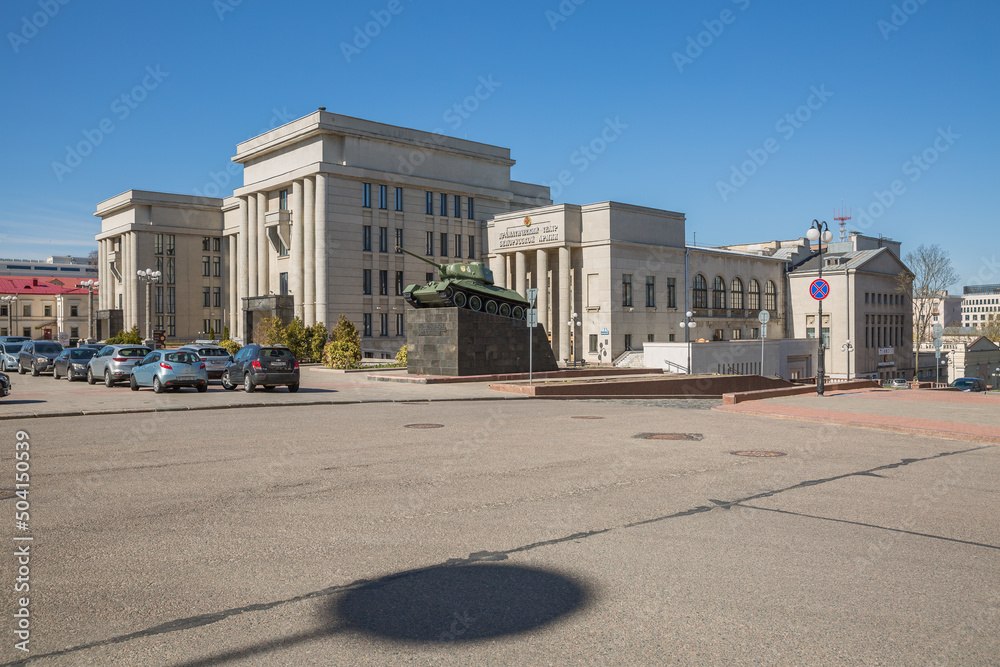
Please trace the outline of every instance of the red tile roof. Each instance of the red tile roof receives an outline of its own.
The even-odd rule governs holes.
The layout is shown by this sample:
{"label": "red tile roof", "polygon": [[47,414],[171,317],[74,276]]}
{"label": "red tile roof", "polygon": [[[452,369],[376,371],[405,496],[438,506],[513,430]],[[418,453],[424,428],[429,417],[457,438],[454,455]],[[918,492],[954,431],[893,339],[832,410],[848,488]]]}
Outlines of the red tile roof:
{"label": "red tile roof", "polygon": [[[43,276],[0,276],[0,294],[35,295],[82,294],[87,294],[87,289],[75,287],[77,280],[64,281],[67,277]],[[99,292],[95,288],[94,293]]]}

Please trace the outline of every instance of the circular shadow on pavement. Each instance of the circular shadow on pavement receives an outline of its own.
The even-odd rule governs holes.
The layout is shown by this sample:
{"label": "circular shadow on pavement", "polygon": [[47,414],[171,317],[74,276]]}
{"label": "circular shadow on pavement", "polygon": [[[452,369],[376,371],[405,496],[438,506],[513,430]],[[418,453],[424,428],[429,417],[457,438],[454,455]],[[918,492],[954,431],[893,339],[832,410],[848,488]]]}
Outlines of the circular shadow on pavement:
{"label": "circular shadow on pavement", "polygon": [[542,569],[496,564],[472,564],[459,566],[442,566],[392,575],[365,584],[340,596],[330,604],[330,622],[346,629],[385,639],[416,642],[468,642],[522,633],[544,626],[585,606],[591,596],[585,585],[566,576]]}

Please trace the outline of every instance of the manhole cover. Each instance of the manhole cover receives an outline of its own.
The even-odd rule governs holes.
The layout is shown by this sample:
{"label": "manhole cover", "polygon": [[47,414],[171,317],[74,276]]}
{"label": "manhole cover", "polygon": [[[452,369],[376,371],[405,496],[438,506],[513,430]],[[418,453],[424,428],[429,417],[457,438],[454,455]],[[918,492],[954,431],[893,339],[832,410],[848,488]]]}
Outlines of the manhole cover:
{"label": "manhole cover", "polygon": [[589,420],[604,419],[604,417],[602,416],[582,415],[577,416],[573,416],[570,418],[576,419]]}
{"label": "manhole cover", "polygon": [[690,441],[699,441],[703,439],[703,435],[695,433],[640,433],[633,437],[641,439],[658,440]]}
{"label": "manhole cover", "polygon": [[786,453],[775,451],[734,451],[730,453],[733,455],[747,457],[778,457],[785,456]]}
{"label": "manhole cover", "polygon": [[418,423],[414,424],[409,424],[405,425],[406,428],[421,429],[428,429],[441,428],[445,425],[442,424],[428,423]]}

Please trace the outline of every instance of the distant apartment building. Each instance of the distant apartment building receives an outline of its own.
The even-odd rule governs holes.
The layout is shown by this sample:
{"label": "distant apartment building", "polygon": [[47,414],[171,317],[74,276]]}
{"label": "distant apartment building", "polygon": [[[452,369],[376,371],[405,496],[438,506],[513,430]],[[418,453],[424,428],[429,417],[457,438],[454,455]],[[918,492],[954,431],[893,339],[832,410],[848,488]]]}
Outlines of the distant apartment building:
{"label": "distant apartment building", "polygon": [[55,276],[65,276],[64,280],[96,278],[98,271],[96,259],[85,257],[61,256],[50,256],[46,260],[0,259],[0,275],[32,275],[40,277]]}
{"label": "distant apartment building", "polygon": [[23,336],[35,339],[56,339],[64,332],[69,339],[88,338],[91,296],[87,288],[78,287],[78,281],[61,276],[5,276],[0,276],[0,336]]}

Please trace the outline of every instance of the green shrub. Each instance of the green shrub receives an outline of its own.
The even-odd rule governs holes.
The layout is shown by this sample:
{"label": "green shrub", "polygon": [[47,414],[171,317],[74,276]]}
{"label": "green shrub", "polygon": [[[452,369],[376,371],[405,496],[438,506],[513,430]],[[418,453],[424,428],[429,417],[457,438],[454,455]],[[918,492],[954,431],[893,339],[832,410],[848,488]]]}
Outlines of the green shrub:
{"label": "green shrub", "polygon": [[232,340],[227,338],[222,340],[218,342],[218,345],[226,349],[231,355],[235,355],[241,348],[241,345]]}
{"label": "green shrub", "polygon": [[407,366],[407,357],[408,349],[407,345],[403,345],[397,353],[395,358],[397,363],[402,366]]}
{"label": "green shrub", "polygon": [[360,337],[356,326],[342,314],[338,318],[338,323],[331,335],[331,341],[323,348],[322,362],[327,368],[350,369],[362,358]]}
{"label": "green shrub", "polygon": [[308,329],[308,356],[312,361],[321,362],[322,360],[324,349],[329,339],[329,333],[324,323],[318,322]]}

